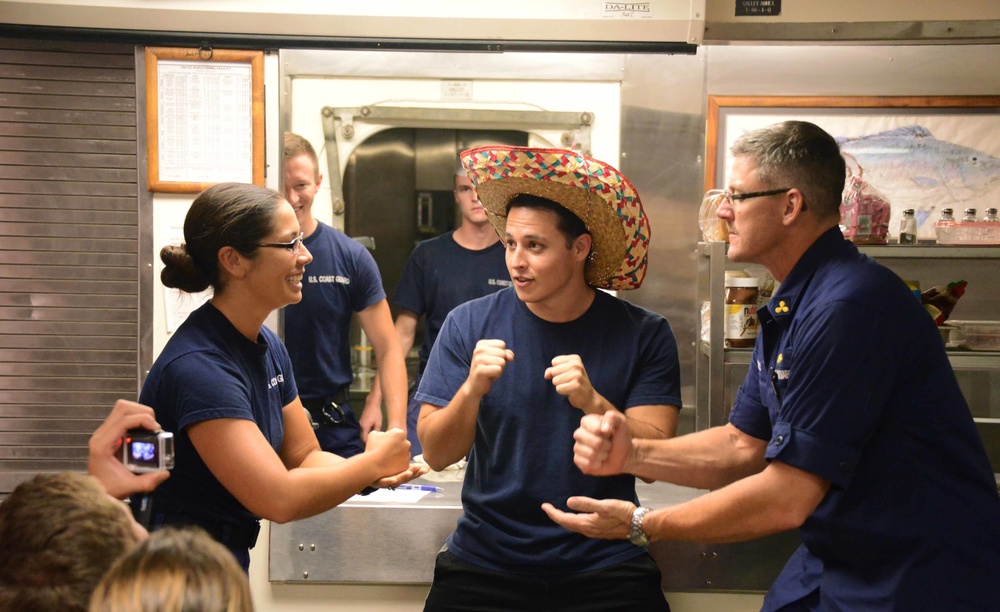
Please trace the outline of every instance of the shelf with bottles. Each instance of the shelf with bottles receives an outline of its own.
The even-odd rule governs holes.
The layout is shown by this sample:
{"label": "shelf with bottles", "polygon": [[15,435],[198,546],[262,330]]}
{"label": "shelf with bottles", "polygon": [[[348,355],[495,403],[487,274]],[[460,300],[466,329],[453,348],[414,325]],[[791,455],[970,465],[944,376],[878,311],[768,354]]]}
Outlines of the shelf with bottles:
{"label": "shelf with bottles", "polygon": [[[896,270],[904,278],[920,278],[922,272],[926,275],[946,276],[960,269],[962,275],[975,277],[976,297],[979,301],[979,307],[972,310],[981,318],[997,319],[997,315],[992,308],[991,295],[996,286],[994,267],[994,260],[1000,260],[1000,246],[922,244],[914,245],[889,244],[885,245],[857,245],[860,251]],[[984,350],[971,350],[959,344],[946,342],[946,348],[954,369],[1000,369],[1000,351]],[[965,296],[963,303],[971,298]]]}
{"label": "shelf with bottles", "polygon": [[[954,260],[1000,260],[1000,246],[945,245],[929,244],[903,245],[897,244],[873,245],[858,245],[859,250],[877,260],[889,259],[912,260],[916,263],[922,260],[947,260],[942,265],[954,267]],[[705,331],[699,323],[699,353],[711,363],[718,361],[721,366],[750,364],[751,348],[726,348],[724,342],[724,313],[722,308],[709,308]],[[708,295],[701,294],[699,298],[711,304],[724,304],[725,272],[729,270],[742,270],[748,266],[729,263],[726,254],[728,243],[719,241],[698,243],[698,252],[707,262],[707,271],[701,272],[703,286],[707,284]],[[973,351],[957,346],[947,346],[947,352],[954,369],[983,370],[1000,369],[1000,351]],[[758,266],[749,266],[763,274],[767,272]]]}

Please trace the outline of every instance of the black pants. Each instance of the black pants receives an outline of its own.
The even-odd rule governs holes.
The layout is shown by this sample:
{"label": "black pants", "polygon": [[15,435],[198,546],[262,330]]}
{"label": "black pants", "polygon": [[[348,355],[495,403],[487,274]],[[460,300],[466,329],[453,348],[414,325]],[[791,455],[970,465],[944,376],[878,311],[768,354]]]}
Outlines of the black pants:
{"label": "black pants", "polygon": [[624,610],[640,612],[669,612],[669,606],[663,594],[659,569],[648,554],[603,570],[558,576],[496,572],[464,562],[445,549],[437,555],[432,586],[425,602],[424,612],[512,612],[516,611],[549,612],[561,611],[574,612],[618,612]]}

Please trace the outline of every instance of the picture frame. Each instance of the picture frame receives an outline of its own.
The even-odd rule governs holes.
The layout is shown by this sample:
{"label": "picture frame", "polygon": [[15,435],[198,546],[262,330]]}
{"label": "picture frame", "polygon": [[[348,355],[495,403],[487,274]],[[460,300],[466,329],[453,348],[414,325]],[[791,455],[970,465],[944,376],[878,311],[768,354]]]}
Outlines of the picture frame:
{"label": "picture frame", "polygon": [[732,160],[729,148],[741,133],[787,120],[799,120],[813,122],[838,139],[842,150],[855,158],[864,178],[887,196],[892,208],[889,226],[894,232],[905,208],[917,210],[919,238],[934,238],[933,225],[941,208],[950,207],[960,214],[965,208],[977,208],[981,217],[985,209],[1000,204],[1000,96],[709,96],[707,113],[705,169],[705,189],[726,188]]}
{"label": "picture frame", "polygon": [[145,51],[145,67],[148,188],[152,192],[196,193],[216,183],[234,181],[264,186],[264,88],[263,51],[184,48],[149,47]]}

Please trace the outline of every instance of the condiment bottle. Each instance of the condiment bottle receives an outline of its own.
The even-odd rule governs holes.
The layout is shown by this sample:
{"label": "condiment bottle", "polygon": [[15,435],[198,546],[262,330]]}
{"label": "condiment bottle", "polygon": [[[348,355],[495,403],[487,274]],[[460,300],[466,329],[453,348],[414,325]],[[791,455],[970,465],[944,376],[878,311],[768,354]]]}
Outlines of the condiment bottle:
{"label": "condiment bottle", "polygon": [[953,215],[953,209],[949,208],[944,208],[941,212],[939,223],[954,223],[955,219]]}
{"label": "condiment bottle", "polygon": [[998,212],[997,208],[988,208],[986,211],[986,216],[981,220],[984,222],[996,222],[1000,223],[1000,217],[998,217]]}
{"label": "condiment bottle", "polygon": [[899,238],[899,244],[904,244],[913,245],[917,243],[917,223],[915,218],[913,209],[905,209],[900,223]]}
{"label": "condiment bottle", "polygon": [[965,215],[962,219],[962,222],[978,222],[977,215],[977,210],[973,208],[965,209]]}
{"label": "condiment bottle", "polygon": [[952,282],[945,286],[936,286],[929,289],[922,294],[921,299],[925,309],[932,317],[938,326],[942,325],[950,315],[959,298],[963,296],[967,285],[967,281]]}
{"label": "condiment bottle", "polygon": [[758,329],[757,306],[759,287],[759,279],[749,277],[727,277],[725,281],[725,316],[724,335],[726,348],[752,348],[755,343]]}

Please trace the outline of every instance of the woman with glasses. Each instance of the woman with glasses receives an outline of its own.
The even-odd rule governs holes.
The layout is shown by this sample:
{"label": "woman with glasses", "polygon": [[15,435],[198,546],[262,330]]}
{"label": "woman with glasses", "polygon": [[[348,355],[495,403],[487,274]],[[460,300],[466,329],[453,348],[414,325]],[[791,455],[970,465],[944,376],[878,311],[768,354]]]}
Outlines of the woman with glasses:
{"label": "woman with glasses", "polygon": [[[175,466],[170,476],[152,495],[149,528],[154,530],[165,525],[198,525],[231,550],[246,571],[249,566],[249,550],[256,542],[260,517],[281,523],[315,515],[332,508],[368,486],[395,486],[418,476],[423,470],[409,466],[409,445],[401,429],[371,433],[364,453],[348,459],[321,451],[298,394],[286,348],[264,322],[272,310],[300,301],[303,273],[312,256],[304,245],[294,210],[278,192],[252,185],[225,182],[203,191],[192,204],[184,222],[185,245],[163,247],[161,280],[165,286],[193,293],[212,286],[213,298],[191,314],[170,339],[148,373],[139,401],[154,408],[157,421],[175,436]],[[133,506],[148,509],[147,499]]]}

